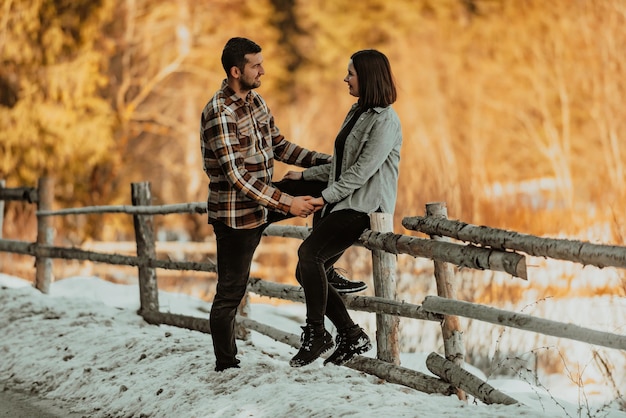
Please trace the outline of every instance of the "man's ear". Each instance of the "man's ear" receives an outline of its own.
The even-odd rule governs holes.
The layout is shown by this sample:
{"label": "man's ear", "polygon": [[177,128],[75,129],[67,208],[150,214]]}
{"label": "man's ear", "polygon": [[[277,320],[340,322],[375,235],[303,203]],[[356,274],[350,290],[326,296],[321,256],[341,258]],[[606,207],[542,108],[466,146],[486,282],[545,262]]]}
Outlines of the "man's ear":
{"label": "man's ear", "polygon": [[239,79],[241,75],[241,73],[240,69],[236,66],[232,66],[230,69],[229,73],[231,77],[235,79]]}

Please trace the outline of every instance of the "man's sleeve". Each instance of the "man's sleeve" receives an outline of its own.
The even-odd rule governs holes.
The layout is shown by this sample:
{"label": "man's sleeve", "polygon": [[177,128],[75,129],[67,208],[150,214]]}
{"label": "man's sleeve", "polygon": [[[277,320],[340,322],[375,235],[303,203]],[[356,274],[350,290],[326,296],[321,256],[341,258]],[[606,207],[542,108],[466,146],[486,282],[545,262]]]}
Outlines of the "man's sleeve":
{"label": "man's sleeve", "polygon": [[312,151],[304,148],[286,140],[274,123],[274,119],[268,109],[269,117],[270,131],[272,139],[272,146],[276,160],[289,164],[305,168],[331,163],[332,156],[328,154]]}

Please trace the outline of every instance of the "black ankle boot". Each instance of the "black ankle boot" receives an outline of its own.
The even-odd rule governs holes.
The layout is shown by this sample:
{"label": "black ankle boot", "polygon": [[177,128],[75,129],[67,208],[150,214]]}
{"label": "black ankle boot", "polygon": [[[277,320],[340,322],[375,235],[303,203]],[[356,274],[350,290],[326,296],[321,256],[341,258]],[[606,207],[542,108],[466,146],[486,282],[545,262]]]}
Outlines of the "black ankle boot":
{"label": "black ankle boot", "polygon": [[338,293],[343,294],[359,292],[364,290],[368,287],[364,282],[360,281],[352,281],[346,278],[340,271],[343,271],[336,268],[332,268],[331,270],[327,271],[327,276],[328,284],[337,290]]}
{"label": "black ankle boot", "polygon": [[301,338],[301,346],[297,354],[290,360],[289,364],[293,367],[299,367],[307,365],[311,363],[324,353],[333,347],[334,343],[331,334],[326,331],[323,325],[315,326],[308,323],[306,326],[302,327],[303,331]]}
{"label": "black ankle boot", "polygon": [[331,363],[337,365],[341,365],[349,361],[355,356],[369,351],[372,347],[370,339],[363,329],[359,325],[355,325],[346,329],[339,330],[336,339],[337,349],[324,361],[324,365]]}

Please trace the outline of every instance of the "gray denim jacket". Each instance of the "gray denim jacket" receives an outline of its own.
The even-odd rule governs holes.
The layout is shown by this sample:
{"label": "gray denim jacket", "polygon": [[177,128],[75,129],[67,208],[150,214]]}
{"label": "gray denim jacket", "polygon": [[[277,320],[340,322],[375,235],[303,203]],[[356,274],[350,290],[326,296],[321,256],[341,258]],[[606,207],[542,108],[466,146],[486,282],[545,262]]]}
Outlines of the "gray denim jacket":
{"label": "gray denim jacket", "polygon": [[[303,173],[303,179],[309,180],[328,181],[328,187],[322,191],[323,198],[330,203],[336,203],[332,211],[351,209],[369,214],[378,211],[386,213],[393,213],[395,209],[402,135],[399,117],[393,108],[390,106],[385,108],[379,107],[371,109],[363,113],[346,139],[340,178],[336,182],[332,173],[334,173],[336,164],[335,159],[329,164],[308,168]],[[348,113],[342,127],[349,121],[357,106],[355,103]]]}

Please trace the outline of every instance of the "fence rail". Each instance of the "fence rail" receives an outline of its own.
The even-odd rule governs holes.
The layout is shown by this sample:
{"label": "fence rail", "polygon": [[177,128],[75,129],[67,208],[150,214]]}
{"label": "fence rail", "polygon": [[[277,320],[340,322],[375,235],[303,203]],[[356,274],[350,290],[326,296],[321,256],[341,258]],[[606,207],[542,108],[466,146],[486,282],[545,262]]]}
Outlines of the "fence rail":
{"label": "fence rail", "polygon": [[[466,391],[486,403],[514,403],[518,401],[499,392],[481,380],[463,371],[464,349],[457,317],[462,317],[626,351],[626,336],[600,331],[456,300],[452,265],[475,269],[501,271],[526,280],[526,255],[549,257],[602,267],[607,266],[626,268],[626,247],[537,237],[513,232],[448,220],[444,204],[427,204],[427,217],[407,217],[401,222],[405,228],[431,235],[429,240],[393,233],[383,216],[372,218],[372,229],[365,231],[356,244],[373,251],[375,297],[344,295],[345,302],[349,309],[377,313],[377,360],[358,356],[348,366],[427,393],[455,394],[464,400]],[[171,205],[151,206],[149,183],[132,183],[131,188],[132,205],[93,207],[51,210],[52,182],[41,178],[37,189],[22,188],[6,189],[0,182],[0,200],[22,200],[37,204],[38,234],[36,243],[0,239],[0,251],[29,255],[36,258],[37,274],[36,287],[47,294],[50,278],[51,258],[85,260],[109,264],[135,266],[138,270],[141,304],[140,313],[148,323],[173,325],[203,332],[210,332],[208,319],[159,312],[156,269],[185,270],[216,272],[215,264],[183,261],[157,260],[152,216],[179,213],[206,213],[206,204],[197,202]],[[137,255],[109,254],[77,248],[51,246],[50,217],[95,213],[125,213],[133,216],[136,236],[135,248]],[[428,369],[441,378],[434,378],[400,366],[397,344],[398,317],[441,322],[445,357],[432,353],[427,362]],[[439,296],[427,296],[421,306],[395,300],[395,260],[393,253],[433,259],[435,266],[435,277]],[[260,295],[298,302],[305,302],[301,287],[278,284],[251,277],[247,290]],[[299,338],[243,316],[239,316],[238,324],[293,346],[299,345]],[[310,228],[284,225],[270,225],[263,235],[304,240],[310,234]],[[470,244],[450,242],[451,238]]]}
{"label": "fence rail", "polygon": [[48,259],[59,259],[89,261],[114,265],[123,265],[137,267],[142,267],[157,268],[169,270],[190,270],[204,272],[215,272],[216,268],[215,264],[210,262],[196,262],[165,260],[160,260],[148,257],[134,256],[119,254],[102,253],[93,251],[88,251],[78,248],[70,248],[45,245],[20,241],[2,239],[0,242],[0,252],[7,252],[31,256]]}
{"label": "fence rail", "polygon": [[531,235],[483,226],[477,226],[458,221],[439,218],[417,217],[403,218],[402,224],[405,228],[429,234],[442,235],[474,244],[501,250],[521,251],[529,255],[570,261],[586,265],[593,265],[601,268],[610,266],[621,268],[626,268],[626,247],[621,246],[598,244],[574,240],[536,237]]}

